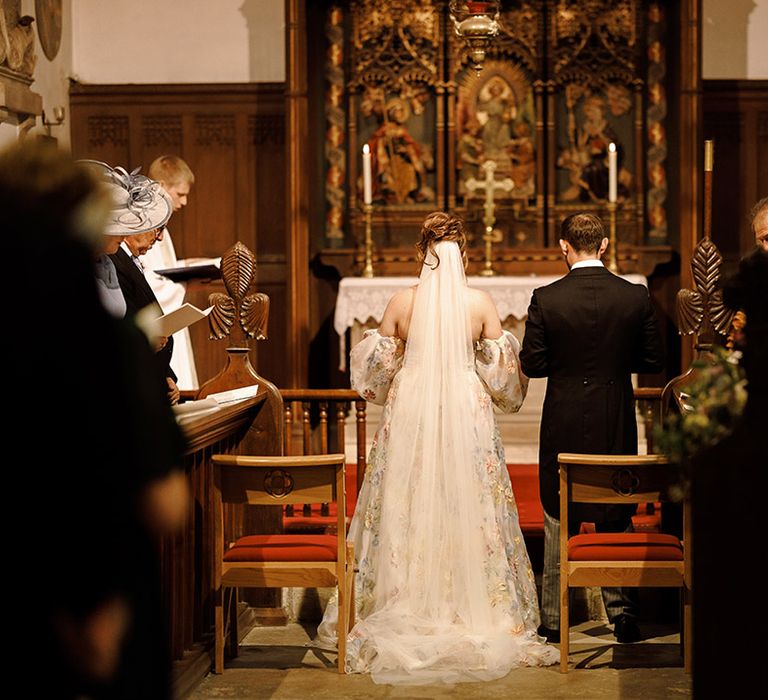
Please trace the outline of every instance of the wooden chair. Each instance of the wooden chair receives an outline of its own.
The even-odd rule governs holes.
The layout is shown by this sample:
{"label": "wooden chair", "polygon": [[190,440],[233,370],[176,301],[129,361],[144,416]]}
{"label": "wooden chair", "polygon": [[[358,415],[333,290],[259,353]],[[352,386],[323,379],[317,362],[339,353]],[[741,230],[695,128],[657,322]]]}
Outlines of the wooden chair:
{"label": "wooden chair", "polygon": [[[672,535],[638,532],[581,534],[569,538],[567,527],[560,527],[560,669],[564,674],[568,669],[569,643],[569,588],[589,586],[680,587],[683,605],[683,624],[681,630],[681,643],[686,673],[691,671],[692,647],[691,574],[691,520],[689,502],[683,503],[683,541]],[[664,498],[669,485],[675,481],[675,473],[663,455],[599,455],[560,453],[558,457],[560,468],[560,511],[562,524],[568,522],[569,504],[574,502],[627,504],[654,502]]]}
{"label": "wooden chair", "polygon": [[[348,630],[354,621],[353,580],[353,546],[346,543],[345,516],[344,454],[285,457],[273,456],[213,455],[216,547],[214,580],[215,602],[215,673],[223,672],[225,635],[224,612],[224,589],[248,587],[323,587],[338,586],[339,613],[338,620],[338,671],[343,674]],[[228,546],[225,542],[223,504],[275,505],[281,508],[287,503],[301,504],[315,502],[336,502],[338,516],[337,533],[333,535],[253,535],[241,537]],[[230,639],[236,651],[238,642],[235,615],[230,620]]]}

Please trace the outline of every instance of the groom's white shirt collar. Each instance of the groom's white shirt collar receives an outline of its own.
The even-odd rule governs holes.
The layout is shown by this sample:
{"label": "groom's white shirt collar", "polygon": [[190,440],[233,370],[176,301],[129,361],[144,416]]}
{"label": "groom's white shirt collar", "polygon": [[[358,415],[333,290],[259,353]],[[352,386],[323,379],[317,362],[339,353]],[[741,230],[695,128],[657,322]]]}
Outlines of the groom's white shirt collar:
{"label": "groom's white shirt collar", "polygon": [[596,267],[604,267],[602,261],[595,259],[585,260],[579,261],[575,263],[571,266],[571,271],[579,268]]}

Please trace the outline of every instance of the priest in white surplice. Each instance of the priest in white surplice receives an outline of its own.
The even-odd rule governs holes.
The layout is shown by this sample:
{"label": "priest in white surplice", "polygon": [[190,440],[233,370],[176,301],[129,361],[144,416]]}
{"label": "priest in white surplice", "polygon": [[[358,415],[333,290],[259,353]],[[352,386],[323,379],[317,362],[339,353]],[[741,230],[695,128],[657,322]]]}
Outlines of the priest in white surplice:
{"label": "priest in white surplice", "polygon": [[[144,267],[146,278],[164,312],[171,311],[183,305],[186,289],[185,284],[175,282],[154,272],[154,270],[178,267],[179,264],[170,234],[166,228],[155,244],[141,260]],[[185,161],[174,155],[164,155],[155,159],[150,166],[148,173],[150,178],[159,182],[171,198],[175,212],[186,206],[189,193],[194,182],[194,175]],[[171,366],[178,378],[177,383],[180,390],[198,389],[198,381],[190,335],[187,327],[173,335],[175,343]]]}

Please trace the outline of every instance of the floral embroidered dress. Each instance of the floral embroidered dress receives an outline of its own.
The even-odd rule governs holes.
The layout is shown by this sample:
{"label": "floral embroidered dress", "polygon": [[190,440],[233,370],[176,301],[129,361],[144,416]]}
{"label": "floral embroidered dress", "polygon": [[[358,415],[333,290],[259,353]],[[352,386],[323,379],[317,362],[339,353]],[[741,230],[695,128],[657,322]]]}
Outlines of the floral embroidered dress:
{"label": "floral embroidered dress", "polygon": [[[504,676],[514,667],[555,663],[558,654],[537,635],[539,613],[534,578],[519,525],[518,514],[492,405],[507,413],[519,410],[529,383],[518,367],[519,342],[507,331],[498,340],[481,340],[469,347],[466,359],[454,350],[433,362],[448,362],[459,354],[457,376],[446,389],[439,371],[436,385],[423,385],[423,376],[430,374],[422,359],[406,363],[406,344],[398,338],[384,337],[372,329],[351,352],[351,384],[368,401],[384,405],[383,417],[370,450],[366,473],[348,535],[355,548],[357,621],[348,638],[347,667],[350,672],[370,672],[375,682],[411,684],[487,680]],[[320,643],[335,644],[336,598],[331,599],[317,634]]]}

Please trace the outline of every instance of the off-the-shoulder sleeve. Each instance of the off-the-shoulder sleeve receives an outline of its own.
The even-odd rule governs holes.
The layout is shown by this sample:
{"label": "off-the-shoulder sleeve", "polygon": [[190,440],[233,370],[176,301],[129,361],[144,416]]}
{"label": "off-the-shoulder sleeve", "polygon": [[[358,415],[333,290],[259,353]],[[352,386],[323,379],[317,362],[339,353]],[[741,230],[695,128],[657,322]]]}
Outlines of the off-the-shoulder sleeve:
{"label": "off-the-shoulder sleeve", "polygon": [[380,405],[385,403],[392,380],[402,366],[404,350],[404,342],[399,338],[381,336],[376,329],[366,331],[363,338],[350,352],[350,371],[352,388],[368,401]]}
{"label": "off-the-shoulder sleeve", "polygon": [[529,380],[522,372],[519,361],[520,342],[508,331],[503,331],[502,337],[494,340],[482,339],[477,342],[475,351],[476,371],[495,405],[503,412],[508,413],[517,412],[521,406],[527,392]]}

